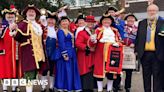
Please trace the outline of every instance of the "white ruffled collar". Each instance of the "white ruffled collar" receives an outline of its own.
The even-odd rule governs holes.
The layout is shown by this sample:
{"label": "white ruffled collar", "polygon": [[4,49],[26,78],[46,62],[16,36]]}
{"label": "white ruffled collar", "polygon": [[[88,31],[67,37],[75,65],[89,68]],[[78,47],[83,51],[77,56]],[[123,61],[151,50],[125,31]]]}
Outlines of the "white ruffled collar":
{"label": "white ruffled collar", "polygon": [[32,24],[32,27],[35,33],[40,36],[43,34],[43,31],[41,27],[35,20],[33,21],[27,19],[28,21],[28,22]]}
{"label": "white ruffled collar", "polygon": [[81,26],[83,27],[78,27],[75,34],[75,39],[76,39],[79,32],[85,30],[83,29],[87,26]]}

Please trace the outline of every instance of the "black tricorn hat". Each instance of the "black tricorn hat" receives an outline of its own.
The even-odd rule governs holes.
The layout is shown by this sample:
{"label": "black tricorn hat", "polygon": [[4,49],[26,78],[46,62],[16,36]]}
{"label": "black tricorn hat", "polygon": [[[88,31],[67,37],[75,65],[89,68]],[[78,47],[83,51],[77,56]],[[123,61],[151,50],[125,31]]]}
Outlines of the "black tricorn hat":
{"label": "black tricorn hat", "polygon": [[111,19],[113,25],[114,22],[114,18],[109,14],[103,14],[103,15],[100,20],[100,24],[102,25],[102,21],[106,18],[107,18]]}
{"label": "black tricorn hat", "polygon": [[83,14],[79,14],[79,15],[76,20],[75,23],[76,24],[79,22],[77,21],[81,19],[86,20],[85,16]]}
{"label": "black tricorn hat", "polygon": [[56,19],[54,20],[58,21],[57,13],[55,12],[53,12],[47,11],[47,19],[49,18]]}
{"label": "black tricorn hat", "polygon": [[61,22],[61,21],[66,19],[70,21],[70,19],[66,16],[62,16],[59,21],[60,24]]}
{"label": "black tricorn hat", "polygon": [[127,18],[130,17],[130,16],[135,18],[135,21],[138,21],[137,17],[133,14],[132,13],[128,14],[124,19],[125,20],[129,19]]}
{"label": "black tricorn hat", "polygon": [[112,6],[110,7],[109,7],[107,11],[113,10],[113,11],[117,12],[118,10],[116,7]]}

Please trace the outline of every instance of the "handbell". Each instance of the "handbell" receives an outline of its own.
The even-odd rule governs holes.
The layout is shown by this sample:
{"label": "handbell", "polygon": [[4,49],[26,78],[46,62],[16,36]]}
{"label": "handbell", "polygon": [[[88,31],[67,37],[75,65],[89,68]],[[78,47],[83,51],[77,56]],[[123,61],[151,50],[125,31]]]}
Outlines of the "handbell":
{"label": "handbell", "polygon": [[41,15],[47,15],[47,10],[45,8],[41,8],[43,9],[40,9]]}

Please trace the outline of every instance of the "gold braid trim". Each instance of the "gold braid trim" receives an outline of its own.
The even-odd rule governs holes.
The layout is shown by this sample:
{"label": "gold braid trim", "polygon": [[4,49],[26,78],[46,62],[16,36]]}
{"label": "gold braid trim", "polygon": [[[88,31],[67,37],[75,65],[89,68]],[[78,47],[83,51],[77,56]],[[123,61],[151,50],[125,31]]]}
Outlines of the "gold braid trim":
{"label": "gold braid trim", "polygon": [[3,38],[4,37],[6,32],[8,28],[9,27],[6,27],[4,33],[3,32],[1,38]]}
{"label": "gold braid trim", "polygon": [[[27,33],[23,33],[19,28],[18,29],[16,29],[17,32],[21,33],[21,35],[23,35],[23,36],[29,36],[29,27],[27,28]],[[29,25],[28,25],[29,26]]]}
{"label": "gold braid trim", "polygon": [[24,42],[20,44],[21,47],[26,45],[29,44],[30,44],[30,40],[28,39],[27,38],[27,42]]}

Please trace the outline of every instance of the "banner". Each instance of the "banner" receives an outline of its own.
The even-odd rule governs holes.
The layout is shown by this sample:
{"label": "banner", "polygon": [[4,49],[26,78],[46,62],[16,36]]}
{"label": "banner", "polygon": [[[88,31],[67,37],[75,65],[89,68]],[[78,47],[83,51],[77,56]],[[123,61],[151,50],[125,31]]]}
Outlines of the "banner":
{"label": "banner", "polygon": [[122,65],[123,69],[136,69],[136,56],[134,52],[134,49],[129,47],[124,46],[123,51],[124,51],[123,54],[124,52],[123,63],[123,67]]}
{"label": "banner", "polygon": [[118,47],[110,46],[109,49],[108,55],[108,59],[106,65],[106,71],[110,73],[120,74],[122,70],[123,55],[123,47],[122,46]]}

